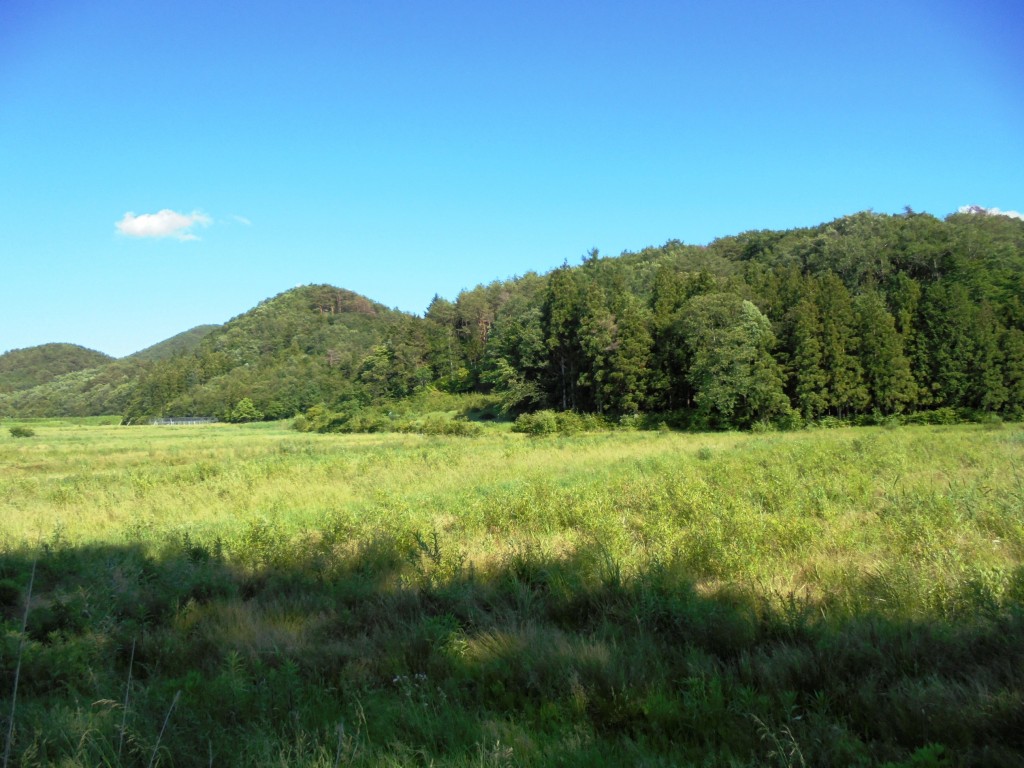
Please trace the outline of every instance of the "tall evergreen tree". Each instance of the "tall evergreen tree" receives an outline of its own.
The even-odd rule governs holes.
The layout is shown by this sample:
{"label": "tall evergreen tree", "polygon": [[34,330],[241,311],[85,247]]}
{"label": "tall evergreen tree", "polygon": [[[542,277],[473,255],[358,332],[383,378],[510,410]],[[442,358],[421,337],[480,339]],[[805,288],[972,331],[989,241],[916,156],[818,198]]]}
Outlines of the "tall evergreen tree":
{"label": "tall evergreen tree", "polygon": [[939,282],[928,285],[923,294],[917,320],[914,352],[916,359],[915,370],[921,378],[918,383],[923,394],[921,403],[933,406],[959,407],[966,404],[973,373],[971,366],[975,353],[972,330],[974,307],[966,291],[961,285]]}
{"label": "tall evergreen tree", "polygon": [[1001,347],[1003,355],[1003,382],[1006,392],[1006,399],[1004,403],[1004,410],[1017,418],[1024,417],[1024,330],[1017,328],[1010,328],[1004,331],[1001,341]]}
{"label": "tall evergreen tree", "polygon": [[912,376],[909,362],[903,352],[902,339],[896,329],[894,320],[887,310],[881,296],[875,291],[869,290],[859,296],[856,301],[858,321],[860,360],[869,397],[868,407],[872,407],[886,414],[898,413],[914,402],[916,395],[916,385]]}
{"label": "tall evergreen tree", "polygon": [[547,388],[551,402],[564,410],[575,409],[577,405],[577,383],[580,372],[580,345],[579,338],[581,318],[581,293],[576,274],[568,265],[564,265],[550,275],[541,315],[542,327],[550,362]]}
{"label": "tall evergreen tree", "polygon": [[836,275],[826,274],[819,280],[818,303],[822,326],[822,368],[825,373],[829,395],[829,411],[841,417],[864,410],[869,400],[868,392],[864,384],[862,367],[857,356],[859,340],[856,333],[856,319],[852,300],[846,288]]}
{"label": "tall evergreen tree", "polygon": [[823,328],[818,308],[812,298],[805,298],[798,302],[789,312],[786,319],[789,326],[792,346],[789,370],[791,398],[804,419],[814,419],[824,414],[829,406],[828,376],[822,366],[823,360],[821,339]]}

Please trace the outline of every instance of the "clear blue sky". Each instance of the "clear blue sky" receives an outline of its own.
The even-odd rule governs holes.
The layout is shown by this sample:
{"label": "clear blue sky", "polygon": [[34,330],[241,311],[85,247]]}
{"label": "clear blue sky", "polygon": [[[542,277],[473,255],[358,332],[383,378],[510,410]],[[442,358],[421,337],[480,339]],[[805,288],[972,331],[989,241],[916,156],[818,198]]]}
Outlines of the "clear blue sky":
{"label": "clear blue sky", "polygon": [[0,351],[54,341],[79,343],[120,357],[198,324],[222,322],[275,294],[303,283],[332,283],[420,314],[436,292],[449,298],[477,283],[576,262],[592,246],[610,255],[676,239],[695,244],[751,229],[809,226],[867,208],[891,214],[906,206],[943,216],[966,204],[1024,211],[1024,23],[1019,2],[699,2],[536,2],[337,0],[333,2],[73,0],[2,0],[0,21]]}

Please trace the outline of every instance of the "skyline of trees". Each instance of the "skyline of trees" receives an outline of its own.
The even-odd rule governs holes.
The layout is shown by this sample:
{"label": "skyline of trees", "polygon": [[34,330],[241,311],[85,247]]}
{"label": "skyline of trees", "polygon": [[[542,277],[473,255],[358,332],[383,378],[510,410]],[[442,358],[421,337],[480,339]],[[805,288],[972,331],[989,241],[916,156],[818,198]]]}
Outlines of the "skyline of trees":
{"label": "skyline of trees", "polygon": [[[591,249],[577,266],[564,265],[545,275],[529,274],[465,290],[452,300],[436,296],[422,318],[404,314],[333,286],[307,286],[280,294],[205,335],[195,348],[164,359],[110,363],[93,374],[78,372],[29,390],[0,395],[0,414],[79,415],[107,407],[131,420],[158,415],[231,415],[245,397],[264,418],[286,418],[321,404],[329,408],[366,406],[403,398],[428,386],[451,392],[492,392],[509,415],[545,407],[618,417],[647,413],[673,414],[673,424],[712,427],[747,427],[753,423],[895,415],[946,408],[1018,418],[1024,413],[1024,222],[1000,216],[955,213],[944,220],[909,211],[895,216],[863,212],[811,228],[748,232],[696,247],[677,241],[608,259]],[[93,384],[105,376],[109,391],[104,401]]]}

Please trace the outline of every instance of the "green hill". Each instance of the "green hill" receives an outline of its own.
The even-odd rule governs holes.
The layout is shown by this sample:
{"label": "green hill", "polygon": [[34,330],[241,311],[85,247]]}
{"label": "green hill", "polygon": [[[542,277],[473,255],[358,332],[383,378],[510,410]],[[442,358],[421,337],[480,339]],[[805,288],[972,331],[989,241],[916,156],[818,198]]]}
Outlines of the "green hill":
{"label": "green hill", "polygon": [[[432,379],[432,370],[417,371],[415,361],[403,359],[403,351],[424,341],[428,325],[423,319],[390,309],[358,294],[329,285],[303,286],[277,295],[207,334],[193,352],[154,362],[145,368],[124,416],[130,421],[161,415],[196,415],[225,416],[243,397],[252,400],[259,412],[268,418],[288,417],[320,402],[339,403],[370,388],[376,394],[402,397]],[[365,371],[375,352],[388,359],[388,370]]]}
{"label": "green hill", "polygon": [[7,393],[30,389],[50,381],[61,375],[100,366],[115,359],[103,353],[72,344],[54,343],[27,348],[12,350],[0,356],[0,393]]}

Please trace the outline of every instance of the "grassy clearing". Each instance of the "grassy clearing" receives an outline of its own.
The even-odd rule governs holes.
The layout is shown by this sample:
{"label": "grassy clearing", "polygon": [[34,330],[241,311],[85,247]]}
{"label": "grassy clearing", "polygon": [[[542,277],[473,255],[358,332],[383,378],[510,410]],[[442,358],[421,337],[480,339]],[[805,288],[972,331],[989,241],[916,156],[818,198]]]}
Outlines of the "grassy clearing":
{"label": "grassy clearing", "polygon": [[[0,609],[5,623],[0,659],[5,696],[21,669],[12,753],[24,765],[186,765],[543,765],[700,764],[733,765],[1019,765],[1024,747],[1024,431],[1017,427],[865,428],[764,435],[621,432],[537,438],[495,430],[477,438],[298,434],[276,424],[128,428],[35,422],[33,439],[0,438]],[[26,635],[20,632],[32,562],[38,563]]]}

